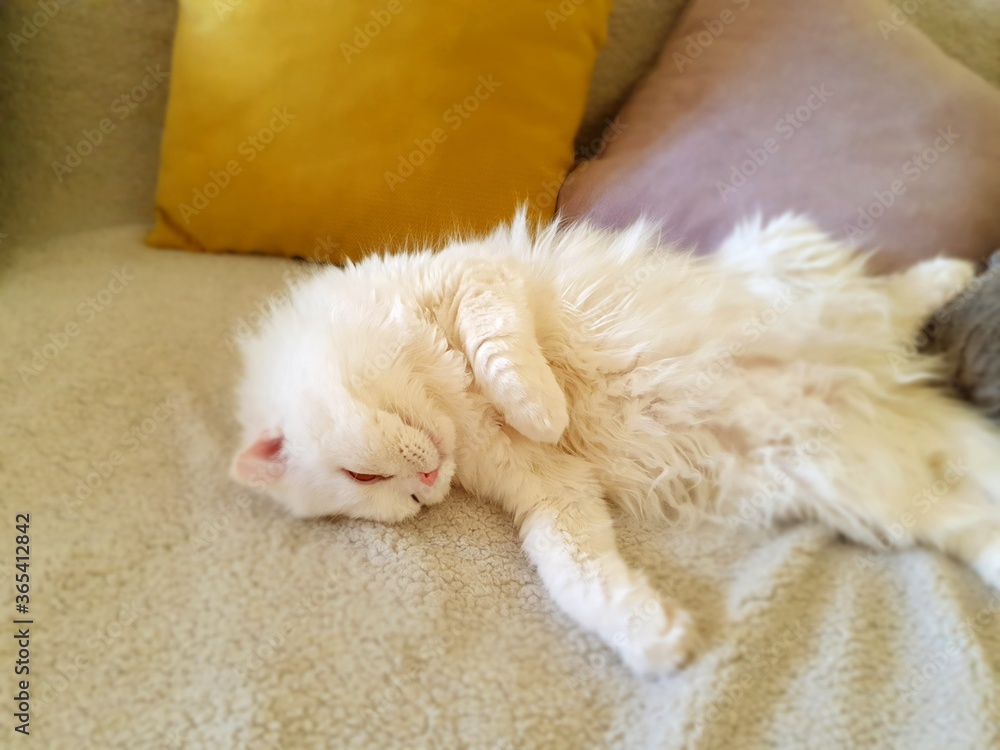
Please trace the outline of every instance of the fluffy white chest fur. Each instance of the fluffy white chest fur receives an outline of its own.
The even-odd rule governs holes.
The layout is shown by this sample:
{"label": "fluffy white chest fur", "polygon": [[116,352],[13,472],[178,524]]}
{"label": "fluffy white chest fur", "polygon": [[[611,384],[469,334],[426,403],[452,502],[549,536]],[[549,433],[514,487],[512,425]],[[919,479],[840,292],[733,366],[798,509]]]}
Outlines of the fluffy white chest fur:
{"label": "fluffy white chest fur", "polygon": [[928,544],[967,562],[993,586],[1000,586],[1000,435],[989,422],[938,389],[939,365],[909,345],[922,321],[973,276],[971,263],[933,260],[894,277],[869,277],[861,257],[794,216],[766,225],[750,224],[738,230],[714,256],[700,257],[658,244],[655,232],[641,226],[616,234],[581,226],[530,233],[521,219],[482,240],[455,243],[441,252],[370,258],[348,269],[329,268],[299,285],[244,347],[246,370],[239,397],[245,442],[232,467],[237,480],[264,488],[298,516],[340,515],[392,523],[445,499],[453,482],[502,504],[515,518],[527,553],[556,602],[582,626],[601,635],[635,671],[656,676],[679,666],[694,647],[693,627],[687,614],[626,565],[616,549],[606,501],[653,520],[696,512],[725,520],[738,533],[743,524],[814,518],[863,543]]}

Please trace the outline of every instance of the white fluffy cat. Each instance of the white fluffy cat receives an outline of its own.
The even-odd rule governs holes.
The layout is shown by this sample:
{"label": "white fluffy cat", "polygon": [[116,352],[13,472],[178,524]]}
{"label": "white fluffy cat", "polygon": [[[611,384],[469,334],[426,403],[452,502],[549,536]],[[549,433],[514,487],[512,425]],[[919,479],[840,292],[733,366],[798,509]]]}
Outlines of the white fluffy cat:
{"label": "white fluffy cat", "polygon": [[523,218],[483,239],[455,242],[442,251],[371,257],[346,269],[327,268],[297,286],[244,348],[246,370],[239,397],[246,444],[233,461],[233,476],[246,484],[261,484],[296,516],[345,516],[393,523],[445,499],[453,482],[499,503],[513,515],[529,557],[557,604],[583,627],[600,635],[638,674],[659,675],[678,667],[694,648],[693,625],[683,608],[657,591],[617,553],[607,501],[650,519],[672,517],[691,507],[709,516],[764,523],[793,519],[817,520],[864,544],[928,544],[966,562],[993,586],[1000,586],[1000,433],[985,419],[938,389],[939,362],[915,353],[909,345],[923,320],[972,278],[971,263],[933,259],[895,277],[866,276],[864,257],[831,240],[802,218],[784,217],[765,226],[752,222],[738,229],[715,255],[701,258],[658,243],[658,233],[641,225],[617,234],[582,225],[531,232]]}

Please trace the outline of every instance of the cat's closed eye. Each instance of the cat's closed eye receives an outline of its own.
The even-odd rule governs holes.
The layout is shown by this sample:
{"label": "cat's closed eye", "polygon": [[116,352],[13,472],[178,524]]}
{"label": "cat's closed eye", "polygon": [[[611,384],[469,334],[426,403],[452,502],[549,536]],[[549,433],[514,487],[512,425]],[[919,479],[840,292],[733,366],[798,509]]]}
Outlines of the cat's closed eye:
{"label": "cat's closed eye", "polygon": [[370,484],[390,479],[393,477],[373,474],[367,474],[344,469],[343,471],[352,479],[357,482],[363,484]]}

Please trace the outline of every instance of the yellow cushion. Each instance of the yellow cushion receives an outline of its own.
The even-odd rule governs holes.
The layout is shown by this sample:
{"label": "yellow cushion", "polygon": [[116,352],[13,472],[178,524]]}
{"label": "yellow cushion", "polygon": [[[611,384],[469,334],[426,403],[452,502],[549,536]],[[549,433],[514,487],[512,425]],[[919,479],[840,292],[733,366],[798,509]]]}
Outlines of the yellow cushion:
{"label": "yellow cushion", "polygon": [[404,242],[436,243],[456,231],[482,231],[509,217],[525,201],[531,217],[551,218],[557,192],[572,161],[573,136],[583,113],[591,69],[604,36],[611,0],[433,0],[295,0],[181,0],[156,201],[156,224],[147,241],[155,246],[207,251],[251,251],[340,261]]}

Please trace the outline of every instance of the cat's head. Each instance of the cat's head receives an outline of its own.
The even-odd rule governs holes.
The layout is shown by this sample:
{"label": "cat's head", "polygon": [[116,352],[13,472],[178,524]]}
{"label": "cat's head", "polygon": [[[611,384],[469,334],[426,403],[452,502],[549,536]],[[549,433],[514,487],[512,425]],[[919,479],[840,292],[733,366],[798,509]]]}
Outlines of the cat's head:
{"label": "cat's head", "polygon": [[294,289],[287,300],[276,306],[255,336],[242,343],[245,372],[238,396],[245,443],[232,462],[231,475],[239,482],[265,490],[298,517],[343,516],[390,523],[400,521],[446,498],[455,470],[456,429],[447,405],[464,391],[467,376],[461,356],[450,350],[438,326],[420,318],[406,298],[406,287],[370,272],[375,260],[361,268],[328,269]]}

